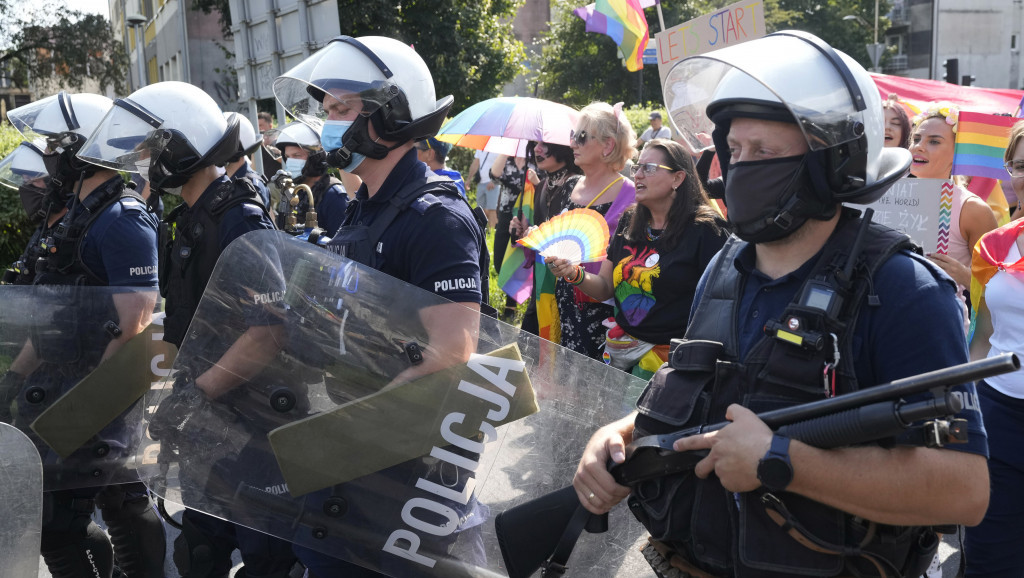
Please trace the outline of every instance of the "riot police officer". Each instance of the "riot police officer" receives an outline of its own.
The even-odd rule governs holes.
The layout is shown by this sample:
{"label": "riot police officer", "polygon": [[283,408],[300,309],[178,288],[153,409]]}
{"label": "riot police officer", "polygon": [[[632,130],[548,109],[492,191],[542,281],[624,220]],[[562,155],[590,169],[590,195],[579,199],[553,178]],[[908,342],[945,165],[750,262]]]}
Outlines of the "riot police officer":
{"label": "riot police officer", "polygon": [[[275,96],[298,120],[315,125],[324,122],[320,138],[329,165],[353,173],[363,180],[342,225],[326,248],[455,302],[419,310],[419,317],[428,338],[422,361],[403,370],[391,381],[401,383],[463,361],[474,351],[481,302],[488,294],[482,289],[480,260],[483,243],[482,226],[451,180],[435,174],[415,156],[414,142],[436,135],[454,99],[449,95],[437,101],[429,68],[412,47],[389,37],[339,37],[275,81]],[[366,576],[379,574],[301,547],[295,548],[313,576]],[[476,501],[472,501],[459,513],[471,521],[454,534],[422,547],[442,549],[461,532],[471,533],[487,516],[472,512]],[[372,510],[366,518],[382,524],[386,516],[399,514]],[[417,468],[415,460],[394,468]],[[376,567],[386,567],[386,560],[376,562]],[[464,480],[471,472],[459,472]]]}
{"label": "riot police officer", "polygon": [[270,197],[265,178],[254,170],[250,161],[250,157],[260,146],[262,142],[248,118],[236,112],[224,112],[225,121],[230,123],[237,119],[239,126],[239,143],[237,152],[230,158],[225,166],[226,173],[232,178],[247,177],[256,187],[260,197],[266,207],[270,208]]}
{"label": "riot police officer", "polygon": [[[188,329],[218,258],[227,245],[248,231],[274,228],[255,186],[246,177],[228,178],[221,167],[239,151],[239,125],[237,119],[226,120],[213,98],[191,84],[170,81],[149,85],[118,101],[79,155],[91,161],[143,174],[156,192],[180,196],[183,202],[165,217],[161,230],[160,288],[166,300],[165,339],[181,348],[189,341]],[[236,547],[241,553],[247,577],[285,577],[295,564],[288,543],[187,508],[182,516],[182,533],[174,543],[174,560],[183,577],[193,578],[226,576],[231,567],[231,553]],[[208,352],[210,361],[194,367],[179,368],[173,394],[159,407],[150,424],[151,437],[170,443],[183,400],[214,399],[226,394],[256,374],[279,347],[272,335],[277,328],[267,323],[251,325],[236,348]]]}
{"label": "riot police officer", "polygon": [[[320,144],[320,136],[314,128],[301,122],[293,122],[280,129],[275,145],[281,152],[285,170],[292,175],[295,184],[307,184],[311,189],[318,225],[328,237],[337,231],[343,221],[348,202],[347,192],[341,181],[327,173],[326,155]],[[311,207],[307,196],[300,194],[294,209],[297,218],[300,223],[304,221]],[[279,219],[288,214],[288,209],[278,210],[279,227],[284,228],[283,222]]]}
{"label": "riot police officer", "polygon": [[[685,573],[706,576],[920,576],[939,544],[933,524],[978,524],[988,502],[987,443],[979,412],[969,405],[958,415],[968,421],[969,442],[942,448],[874,445],[824,450],[772,433],[755,412],[812,401],[968,361],[955,283],[914,250],[905,235],[865,220],[842,202],[868,203],[876,200],[909,169],[910,154],[884,146],[879,91],[861,65],[810,34],[789,31],[681,61],[666,78],[667,107],[675,124],[696,148],[699,134],[710,131],[722,164],[729,221],[736,232],[702,276],[685,338],[674,345],[671,362],[660,370],[637,402],[638,412],[597,431],[587,446],[573,482],[579,499],[590,512],[603,513],[630,493],[607,474],[607,460],[624,461],[624,442],[644,436],[729,420],[727,428],[677,440],[674,450],[709,450],[693,471],[644,483],[630,497],[631,509],[652,534],[648,557]],[[971,383],[956,388],[969,400],[975,397]],[[823,337],[820,350],[803,338]]]}
{"label": "riot police officer", "polygon": [[[42,159],[50,178],[47,191],[20,189],[41,222],[17,268],[16,283],[49,286],[96,286],[113,288],[97,296],[80,291],[69,291],[71,302],[60,305],[76,311],[71,326],[58,332],[73,335],[74,339],[43,345],[46,335],[34,336],[13,362],[4,382],[21,381],[23,391],[46,391],[45,402],[74,384],[148,324],[156,302],[157,222],[141,199],[112,168],[93,165],[75,157],[112,105],[110,99],[98,95],[61,93],[9,112],[8,118],[29,140],[46,144]],[[125,576],[162,577],[165,552],[164,531],[145,487],[140,482],[102,487],[75,487],[46,492],[42,555],[54,577],[110,576],[112,571],[111,546],[118,565]],[[28,422],[45,400],[23,395],[18,398],[16,421]],[[108,525],[109,537],[90,520],[97,505]],[[107,318],[109,331],[96,333],[97,314]],[[27,144],[19,152],[38,155],[38,148]]]}

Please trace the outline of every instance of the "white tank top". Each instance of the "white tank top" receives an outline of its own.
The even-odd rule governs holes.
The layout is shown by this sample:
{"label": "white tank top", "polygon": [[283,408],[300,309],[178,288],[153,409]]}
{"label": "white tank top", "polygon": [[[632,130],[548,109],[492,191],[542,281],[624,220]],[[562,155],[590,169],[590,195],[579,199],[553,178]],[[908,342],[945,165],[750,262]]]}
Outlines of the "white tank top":
{"label": "white tank top", "polygon": [[978,197],[974,194],[960,186],[954,187],[950,228],[950,235],[948,251],[948,255],[953,258],[970,270],[973,247],[968,247],[967,241],[962,235],[960,225],[960,214],[965,203],[972,197]]}
{"label": "white tank top", "polygon": [[[993,333],[990,339],[989,358],[1005,352],[1024,353],[1024,298],[1024,280],[1003,271],[998,271],[990,280],[986,286],[985,299],[989,309],[993,326]],[[986,383],[1003,394],[1024,400],[1024,372],[1017,371],[986,379]],[[1009,263],[1020,261],[1021,255],[1015,242],[1010,248],[1004,262]]]}

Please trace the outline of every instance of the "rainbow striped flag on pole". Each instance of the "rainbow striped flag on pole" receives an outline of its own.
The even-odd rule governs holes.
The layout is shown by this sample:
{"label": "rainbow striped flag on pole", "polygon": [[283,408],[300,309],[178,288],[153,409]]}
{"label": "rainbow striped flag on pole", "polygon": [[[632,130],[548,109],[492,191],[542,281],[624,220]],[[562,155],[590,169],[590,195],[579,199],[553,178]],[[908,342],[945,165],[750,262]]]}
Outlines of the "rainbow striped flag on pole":
{"label": "rainbow striped flag on pole", "polygon": [[952,174],[985,177],[993,179],[1007,179],[1008,175],[1003,166],[1003,158],[1005,149],[1008,144],[1010,128],[1018,119],[1013,117],[974,112],[961,111],[959,117],[959,128],[957,134]]}
{"label": "rainbow striped flag on pole", "polygon": [[636,71],[643,68],[643,53],[649,41],[649,31],[643,7],[656,5],[659,0],[598,0],[593,4],[577,8],[573,13],[586,22],[586,31],[607,35],[615,41],[624,64],[629,71]]}

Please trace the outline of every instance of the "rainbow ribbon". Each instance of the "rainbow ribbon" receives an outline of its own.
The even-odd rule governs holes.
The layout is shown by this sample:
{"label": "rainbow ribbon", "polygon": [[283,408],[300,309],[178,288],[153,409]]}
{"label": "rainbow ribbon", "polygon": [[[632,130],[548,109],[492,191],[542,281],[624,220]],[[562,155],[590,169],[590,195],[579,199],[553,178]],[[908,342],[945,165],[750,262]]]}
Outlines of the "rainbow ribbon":
{"label": "rainbow ribbon", "polygon": [[948,254],[951,221],[953,194],[955,185],[952,181],[948,181],[942,184],[940,195],[940,203],[937,244],[937,253],[944,254]]}

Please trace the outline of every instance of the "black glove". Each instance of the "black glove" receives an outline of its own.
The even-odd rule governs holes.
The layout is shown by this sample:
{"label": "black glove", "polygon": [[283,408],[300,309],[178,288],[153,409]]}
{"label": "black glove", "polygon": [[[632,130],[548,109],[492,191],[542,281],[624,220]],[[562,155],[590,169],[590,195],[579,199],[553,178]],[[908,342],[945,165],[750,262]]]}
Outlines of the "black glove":
{"label": "black glove", "polygon": [[0,421],[7,423],[12,423],[12,412],[11,407],[26,379],[26,377],[13,371],[7,371],[0,379]]}
{"label": "black glove", "polygon": [[204,394],[192,381],[181,387],[176,387],[168,397],[161,401],[151,420],[149,427],[150,437],[155,440],[174,443],[182,440],[189,422],[207,401]]}

